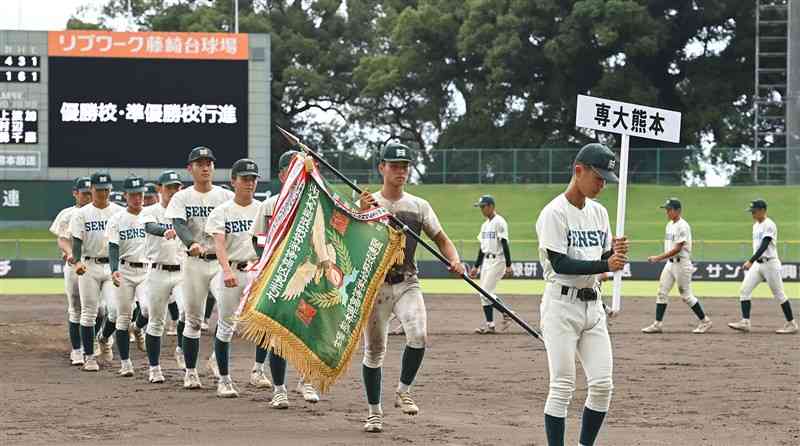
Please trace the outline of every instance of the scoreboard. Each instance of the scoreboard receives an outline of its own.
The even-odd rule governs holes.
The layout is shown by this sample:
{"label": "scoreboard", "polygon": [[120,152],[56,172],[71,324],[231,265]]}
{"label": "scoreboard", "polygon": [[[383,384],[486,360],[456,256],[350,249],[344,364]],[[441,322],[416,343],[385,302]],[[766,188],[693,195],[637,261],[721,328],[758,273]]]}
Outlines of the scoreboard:
{"label": "scoreboard", "polygon": [[67,180],[99,169],[108,170],[116,177],[132,172],[149,178],[165,168],[182,169],[191,148],[201,144],[215,149],[218,171],[222,177],[235,160],[246,157],[256,160],[269,179],[269,36],[261,34],[143,32],[111,32],[95,30],[56,31],[0,31],[0,180]]}

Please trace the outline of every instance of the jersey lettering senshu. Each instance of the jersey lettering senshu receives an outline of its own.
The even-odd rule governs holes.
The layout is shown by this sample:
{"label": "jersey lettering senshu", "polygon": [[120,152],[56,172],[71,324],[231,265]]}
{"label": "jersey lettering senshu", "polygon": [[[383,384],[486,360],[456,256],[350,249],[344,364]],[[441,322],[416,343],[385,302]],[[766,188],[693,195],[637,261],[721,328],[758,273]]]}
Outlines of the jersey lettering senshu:
{"label": "jersey lettering senshu", "polygon": [[539,255],[546,281],[566,286],[580,288],[593,288],[597,286],[597,275],[575,275],[559,274],[554,271],[547,250],[566,255],[577,260],[599,261],[604,253],[611,250],[611,236],[610,225],[606,209],[595,201],[587,198],[583,209],[576,208],[562,194],[555,198],[542,210],[536,223],[536,231],[539,238]]}
{"label": "jersey lettering senshu", "polygon": [[213,238],[205,232],[206,223],[215,207],[233,198],[233,192],[227,190],[218,186],[213,186],[209,192],[199,192],[193,187],[181,190],[173,196],[166,211],[166,218],[173,219],[185,219],[195,242],[199,243],[208,253],[214,253],[214,245]]}
{"label": "jersey lettering senshu", "polygon": [[107,235],[109,242],[119,245],[119,258],[132,262],[141,263],[146,262],[146,234],[143,223],[138,215],[131,214],[127,210],[116,214],[108,221],[107,230]]}

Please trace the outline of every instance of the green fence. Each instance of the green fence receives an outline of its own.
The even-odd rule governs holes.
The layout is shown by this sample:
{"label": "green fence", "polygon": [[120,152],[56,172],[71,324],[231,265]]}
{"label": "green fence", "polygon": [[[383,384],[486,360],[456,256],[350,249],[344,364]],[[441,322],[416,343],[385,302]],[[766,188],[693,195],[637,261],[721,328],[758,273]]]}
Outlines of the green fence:
{"label": "green fence", "polygon": [[[731,261],[739,259],[743,261],[749,258],[752,254],[752,245],[750,241],[737,240],[733,241],[723,240],[694,240],[693,245],[693,259],[699,261]],[[54,239],[0,239],[0,259],[51,259],[58,258],[59,252]],[[650,256],[663,252],[663,241],[659,240],[634,241],[631,245],[631,260],[645,261]],[[512,257],[519,260],[532,260],[538,258],[536,240],[514,240],[511,245]],[[800,241],[780,241],[778,245],[778,252],[781,259],[788,262],[800,262]],[[477,253],[478,245],[477,240],[453,240],[464,261],[473,262]],[[417,249],[417,260],[434,260],[433,256],[423,249]]]}
{"label": "green fence", "polygon": [[[571,164],[578,148],[460,148],[456,149],[434,149],[424,155],[419,155],[415,167],[417,179],[424,184],[454,184],[531,183],[542,184],[565,183],[569,181]],[[629,166],[629,182],[636,184],[654,184],[677,185],[685,184],[687,167],[692,161],[693,150],[679,147],[637,148],[631,148]],[[737,182],[744,184],[782,185],[787,183],[787,178],[800,176],[800,172],[789,172],[786,162],[787,150],[797,153],[800,147],[788,148],[761,148],[762,161],[749,170],[738,174]],[[360,183],[380,183],[379,174],[376,169],[375,154],[371,153],[361,157],[345,152],[324,152],[325,157],[335,167]],[[721,148],[718,152],[734,151],[732,148]],[[708,164],[716,164],[710,158]]]}

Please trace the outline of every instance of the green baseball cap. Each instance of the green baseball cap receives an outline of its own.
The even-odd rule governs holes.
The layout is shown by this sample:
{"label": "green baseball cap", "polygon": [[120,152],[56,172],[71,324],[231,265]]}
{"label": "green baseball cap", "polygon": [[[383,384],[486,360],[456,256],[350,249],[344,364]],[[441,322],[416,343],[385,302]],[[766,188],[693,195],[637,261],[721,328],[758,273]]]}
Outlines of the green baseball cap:
{"label": "green baseball cap", "polygon": [[189,155],[188,160],[189,164],[197,160],[202,159],[209,159],[212,161],[216,161],[213,151],[209,148],[204,146],[199,146],[194,148],[193,148]]}
{"label": "green baseball cap", "polygon": [[91,186],[93,186],[97,189],[112,189],[113,185],[112,182],[111,177],[108,173],[102,172],[96,172],[90,177]]}
{"label": "green baseball cap", "polygon": [[91,187],[91,178],[83,176],[85,177],[79,177],[74,180],[73,191],[80,192],[89,192]]}
{"label": "green baseball cap", "polygon": [[682,209],[682,205],[681,203],[677,198],[671,197],[672,198],[668,198],[665,202],[660,208],[665,209],[676,209],[674,210]]}
{"label": "green baseball cap", "polygon": [[381,162],[411,162],[412,160],[410,148],[402,144],[396,143],[390,143],[383,148],[381,152],[380,159]]}
{"label": "green baseball cap", "polygon": [[475,204],[474,202],[474,207],[480,207],[488,205],[495,205],[495,201],[493,197],[490,195],[484,195],[480,197],[480,198]]}
{"label": "green baseball cap", "polygon": [[144,178],[132,175],[124,179],[123,186],[123,190],[127,193],[144,193],[146,190]]}
{"label": "green baseball cap", "polygon": [[759,209],[763,209],[766,210],[767,208],[767,204],[765,200],[761,199],[755,199],[757,200],[752,200],[748,209],[747,210],[748,212],[752,212]]}
{"label": "green baseball cap", "polygon": [[145,196],[154,196],[158,195],[156,184],[151,182],[147,182],[146,184],[145,182]]}
{"label": "green baseball cap", "polygon": [[251,176],[260,177],[257,164],[253,160],[245,158],[236,161],[233,165],[231,171],[231,177],[246,176]]}
{"label": "green baseball cap", "polygon": [[158,178],[157,183],[158,185],[165,186],[175,184],[182,185],[180,174],[172,170],[166,170],[161,173]]}
{"label": "green baseball cap", "polygon": [[122,192],[116,191],[115,192],[111,192],[109,196],[109,201],[112,201],[111,202],[122,206],[126,206],[126,201],[124,196]]}
{"label": "green baseball cap", "polygon": [[575,162],[589,166],[594,170],[607,182],[618,182],[618,178],[614,172],[617,163],[615,154],[605,145],[597,143],[591,143],[582,147],[575,158]]}
{"label": "green baseball cap", "polygon": [[294,150],[290,150],[285,152],[279,157],[278,164],[278,172],[282,171],[288,167],[294,155],[298,154],[299,152]]}

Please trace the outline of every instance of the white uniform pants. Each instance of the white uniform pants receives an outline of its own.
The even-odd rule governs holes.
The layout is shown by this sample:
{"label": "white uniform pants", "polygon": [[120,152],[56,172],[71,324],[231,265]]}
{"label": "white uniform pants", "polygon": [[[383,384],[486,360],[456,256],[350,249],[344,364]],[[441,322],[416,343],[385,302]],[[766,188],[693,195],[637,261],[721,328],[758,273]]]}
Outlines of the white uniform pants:
{"label": "white uniform pants", "polygon": [[103,264],[97,263],[92,260],[86,260],[84,264],[86,265],[86,272],[78,278],[81,314],[80,319],[80,324],[85,327],[94,327],[99,308],[105,305],[110,314],[113,300],[114,288],[111,278],[111,273],[109,264]]}
{"label": "white uniform pants", "polygon": [[235,329],[237,317],[236,312],[240,303],[243,291],[247,285],[249,280],[248,273],[233,268],[233,272],[237,279],[238,283],[236,287],[226,287],[223,278],[223,273],[220,268],[212,283],[213,294],[217,296],[218,318],[216,336],[221,342],[231,342]]}
{"label": "white uniform pants", "polygon": [[161,269],[152,268],[149,272],[145,281],[148,296],[147,299],[147,309],[149,320],[146,332],[152,336],[159,337],[163,335],[166,318],[168,304],[173,300],[173,295],[180,295],[181,271],[165,271]]}
{"label": "white uniform pants", "polygon": [[[484,258],[480,273],[480,286],[486,291],[494,297],[497,298],[495,293],[498,282],[502,279],[505,274],[505,257],[501,255],[490,259]],[[480,295],[481,301],[483,306],[489,306],[494,304],[482,295]]]}
{"label": "white uniform pants", "polygon": [[766,281],[774,297],[781,305],[788,300],[785,294],[781,272],[782,268],[781,261],[776,258],[765,261],[762,263],[754,262],[751,267],[746,273],[740,289],[740,300],[750,300],[755,287],[763,281]]}
{"label": "white uniform pants", "polygon": [[81,308],[80,295],[78,281],[78,276],[74,271],[72,265],[65,263],[63,270],[65,285],[65,292],[67,300],[68,314],[68,320],[72,323],[79,323],[81,316]]}
{"label": "white uniform pants", "polygon": [[205,260],[194,257],[188,257],[182,267],[182,290],[185,326],[183,336],[193,339],[200,339],[201,325],[204,319],[206,301],[213,277],[220,271],[220,264],[215,260]]}
{"label": "white uniform pants", "polygon": [[115,293],[116,325],[116,330],[128,330],[131,320],[135,297],[139,291],[139,289],[144,287],[147,269],[145,268],[136,268],[125,264],[120,266],[119,270],[122,275],[122,279]]}
{"label": "white uniform pants", "polygon": [[674,285],[677,284],[681,298],[689,307],[693,307],[697,302],[697,300],[693,293],[691,285],[692,276],[694,269],[692,262],[688,259],[682,259],[678,262],[667,262],[661,272],[657,301],[658,304],[667,304],[669,299],[669,294]]}
{"label": "white uniform pants", "polygon": [[400,321],[405,333],[407,346],[418,349],[425,348],[427,339],[427,316],[423,297],[417,276],[413,276],[400,283],[393,285],[385,283],[380,288],[374,302],[373,308],[364,331],[365,351],[363,364],[371,368],[378,368],[382,366],[387,346],[389,323],[390,318],[393,312]]}
{"label": "white uniform pants", "polygon": [[588,394],[585,406],[594,411],[608,412],[613,388],[612,375],[613,364],[611,344],[606,324],[606,316],[601,299],[589,302],[583,302],[574,297],[574,292],[566,296],[561,294],[562,286],[548,282],[540,306],[541,327],[548,358],[550,380],[549,391],[544,412],[549,415],[563,418],[567,416],[567,409],[575,388],[576,373],[575,360],[576,354],[583,367],[587,382]]}

